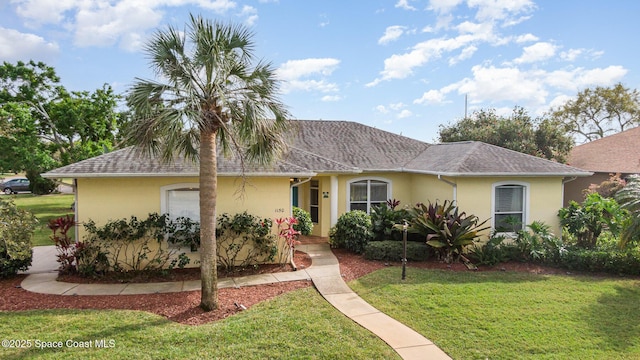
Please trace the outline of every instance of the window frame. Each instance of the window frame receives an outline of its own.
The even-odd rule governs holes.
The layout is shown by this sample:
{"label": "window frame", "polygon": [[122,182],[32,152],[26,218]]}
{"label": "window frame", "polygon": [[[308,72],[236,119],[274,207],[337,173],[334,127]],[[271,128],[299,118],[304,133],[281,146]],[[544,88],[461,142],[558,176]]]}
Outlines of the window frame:
{"label": "window frame", "polygon": [[[530,184],[526,182],[518,181],[501,181],[492,184],[491,203],[491,225],[493,230],[496,231],[496,209],[497,201],[496,197],[498,188],[509,186],[517,187],[521,187],[523,189],[522,210],[522,230],[529,224],[530,202]],[[511,235],[515,235],[515,232],[497,232],[497,234]]]}
{"label": "window frame", "polygon": [[367,181],[367,191],[366,210],[367,214],[370,214],[371,206],[371,181],[375,181],[382,182],[386,183],[387,187],[387,192],[386,197],[384,201],[386,202],[387,200],[392,198],[392,182],[390,179],[379,177],[360,177],[346,181],[346,212],[351,211],[351,185],[358,182]]}
{"label": "window frame", "polygon": [[[199,192],[199,183],[179,183],[163,186],[160,189],[160,193],[161,205],[160,203],[161,214],[165,214],[172,215],[169,212],[169,195],[170,191],[185,189]],[[199,203],[197,205],[199,208]]]}

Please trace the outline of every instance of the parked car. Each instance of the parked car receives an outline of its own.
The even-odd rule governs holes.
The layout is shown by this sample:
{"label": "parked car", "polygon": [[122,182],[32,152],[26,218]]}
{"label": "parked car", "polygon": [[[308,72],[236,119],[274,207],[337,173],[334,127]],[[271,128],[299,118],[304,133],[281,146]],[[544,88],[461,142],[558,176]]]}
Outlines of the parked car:
{"label": "parked car", "polygon": [[30,184],[29,180],[25,178],[14,178],[0,184],[0,187],[4,193],[8,195],[10,194],[14,194],[18,192],[29,192],[30,190],[29,188]]}

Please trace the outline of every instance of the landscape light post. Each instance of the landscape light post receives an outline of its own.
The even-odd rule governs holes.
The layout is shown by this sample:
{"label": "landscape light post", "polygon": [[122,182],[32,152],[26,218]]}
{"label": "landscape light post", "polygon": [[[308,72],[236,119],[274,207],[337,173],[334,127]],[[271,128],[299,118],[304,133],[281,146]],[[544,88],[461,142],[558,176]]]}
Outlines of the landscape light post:
{"label": "landscape light post", "polygon": [[402,269],[402,275],[401,279],[405,281],[406,275],[406,266],[407,260],[406,256],[407,246],[407,237],[408,225],[406,221],[405,220],[403,227],[403,248]]}

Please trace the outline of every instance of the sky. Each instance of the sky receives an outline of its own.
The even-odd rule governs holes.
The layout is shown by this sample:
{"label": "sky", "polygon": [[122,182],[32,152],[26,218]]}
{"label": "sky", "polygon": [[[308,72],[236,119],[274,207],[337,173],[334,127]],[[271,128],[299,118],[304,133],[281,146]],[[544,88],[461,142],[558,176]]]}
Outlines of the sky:
{"label": "sky", "polygon": [[478,109],[495,109],[498,114],[507,116],[518,105],[535,117],[542,116],[552,107],[560,106],[584,89],[621,83],[631,89],[640,89],[640,49],[635,38],[640,32],[640,1],[632,0],[352,0],[0,0],[0,61],[12,63],[32,60],[44,62],[55,69],[63,86],[72,91],[94,91],[107,83],[119,94],[124,94],[137,78],[154,79],[142,47],[153,33],[170,25],[184,29],[190,13],[214,20],[243,24],[253,32],[258,57],[273,64],[282,83],[280,97],[295,119],[354,121],[427,142],[437,142],[439,125],[449,125]]}

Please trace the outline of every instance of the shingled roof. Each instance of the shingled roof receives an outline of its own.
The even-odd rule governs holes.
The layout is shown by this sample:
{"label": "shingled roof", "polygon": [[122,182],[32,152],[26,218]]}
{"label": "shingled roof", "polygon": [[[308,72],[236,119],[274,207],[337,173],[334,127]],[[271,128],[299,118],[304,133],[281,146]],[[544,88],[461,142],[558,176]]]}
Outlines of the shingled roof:
{"label": "shingled roof", "polygon": [[574,147],[570,154],[568,163],[573,166],[596,172],[617,173],[640,173],[640,127],[636,127],[628,130]]}
{"label": "shingled roof", "polygon": [[[588,172],[565,165],[479,142],[463,142],[433,145],[354,122],[336,121],[294,121],[289,151],[282,159],[269,167],[251,166],[244,170],[247,176],[288,176],[305,177],[325,173],[355,173],[383,171],[422,173],[450,176],[488,176],[493,175],[516,176],[588,176]],[[198,176],[198,164],[178,158],[172,163],[166,164],[156,158],[138,153],[132,148],[126,148],[50,171],[42,176],[51,178],[62,177],[182,176]],[[243,170],[237,158],[225,158],[220,156],[218,162],[218,172],[220,176],[238,176]]]}

